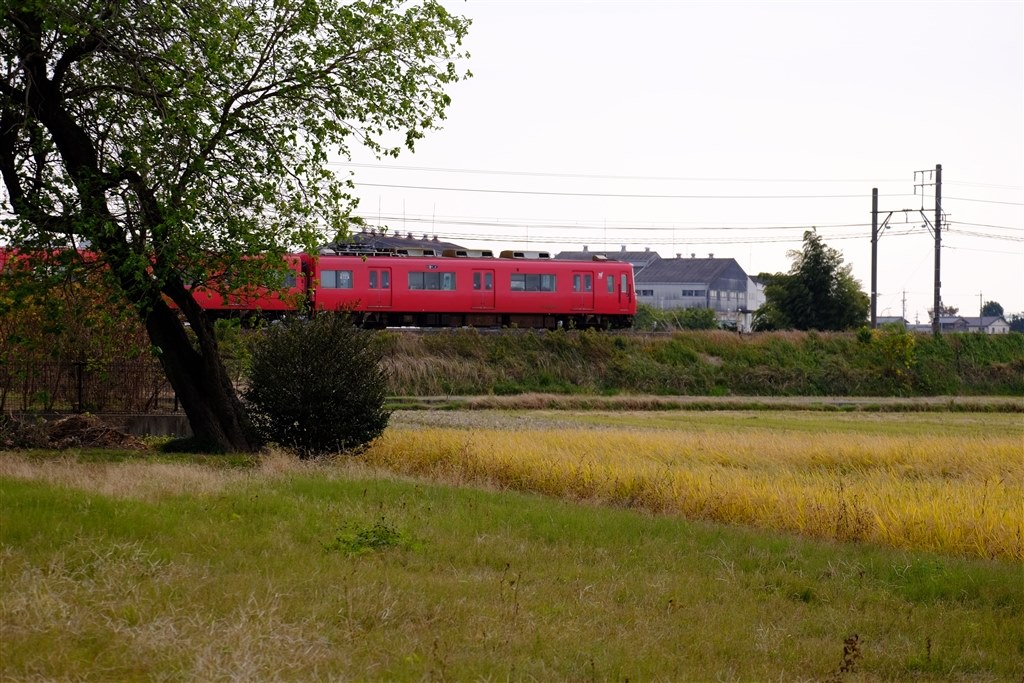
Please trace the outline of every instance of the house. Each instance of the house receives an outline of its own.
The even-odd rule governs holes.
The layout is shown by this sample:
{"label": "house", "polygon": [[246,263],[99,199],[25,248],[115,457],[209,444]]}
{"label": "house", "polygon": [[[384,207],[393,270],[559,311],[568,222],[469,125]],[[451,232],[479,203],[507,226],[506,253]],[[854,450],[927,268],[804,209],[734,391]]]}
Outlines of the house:
{"label": "house", "polygon": [[1004,334],[1009,333],[1010,329],[1009,323],[1005,320],[1003,316],[983,316],[979,317],[965,317],[968,325],[968,331],[989,334]]}
{"label": "house", "polygon": [[884,325],[895,325],[905,330],[909,328],[910,326],[909,322],[903,317],[899,316],[876,316],[876,326],[881,327]]}
{"label": "house", "polygon": [[364,229],[357,233],[353,233],[341,243],[326,245],[321,248],[346,251],[384,252],[413,255],[440,256],[446,251],[454,251],[465,250],[462,246],[449,242],[440,240],[436,235],[432,236],[423,233],[422,238],[414,236],[411,232],[404,234],[386,230]]}
{"label": "house", "polygon": [[558,259],[584,261],[590,261],[595,257],[628,262],[633,266],[634,276],[651,263],[661,259],[660,255],[656,252],[652,252],[649,247],[641,251],[627,251],[626,246],[622,245],[618,251],[594,251],[585,246],[582,251],[563,251],[554,256]]}
{"label": "house", "polygon": [[969,331],[969,324],[966,318],[959,316],[939,316],[940,332],[944,333],[951,332],[965,332]]}
{"label": "house", "polygon": [[751,307],[748,296],[753,297],[756,306],[763,302],[763,287],[751,280],[739,264],[733,258],[716,258],[710,253],[707,258],[699,258],[693,253],[688,259],[679,254],[674,258],[666,259],[648,249],[642,252],[628,252],[624,246],[618,251],[592,251],[560,252],[555,258],[575,260],[589,260],[596,256],[629,262],[633,265],[637,301],[659,309],[708,308],[715,312],[720,324],[749,331],[755,307]]}

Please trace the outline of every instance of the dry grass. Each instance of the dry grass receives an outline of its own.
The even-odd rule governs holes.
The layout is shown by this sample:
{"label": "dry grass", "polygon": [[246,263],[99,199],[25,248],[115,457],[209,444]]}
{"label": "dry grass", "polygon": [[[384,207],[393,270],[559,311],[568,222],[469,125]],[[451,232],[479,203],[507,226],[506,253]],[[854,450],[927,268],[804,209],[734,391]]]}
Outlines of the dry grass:
{"label": "dry grass", "polygon": [[93,492],[114,498],[155,501],[168,496],[191,495],[207,496],[218,494],[228,486],[257,478],[281,478],[288,475],[313,471],[320,466],[316,463],[300,460],[280,450],[270,450],[259,458],[257,467],[251,469],[198,466],[194,463],[133,460],[121,462],[80,462],[72,451],[64,458],[37,458],[13,452],[4,453],[0,461],[0,478],[41,481],[61,487]]}
{"label": "dry grass", "polygon": [[613,428],[563,428],[392,430],[366,454],[370,464],[401,473],[430,476],[458,483],[478,483],[684,515],[690,518],[751,525],[827,539],[864,541],[893,547],[1024,561],[1024,462],[1018,435],[952,436],[890,436],[871,434],[810,434],[770,430],[683,432]]}

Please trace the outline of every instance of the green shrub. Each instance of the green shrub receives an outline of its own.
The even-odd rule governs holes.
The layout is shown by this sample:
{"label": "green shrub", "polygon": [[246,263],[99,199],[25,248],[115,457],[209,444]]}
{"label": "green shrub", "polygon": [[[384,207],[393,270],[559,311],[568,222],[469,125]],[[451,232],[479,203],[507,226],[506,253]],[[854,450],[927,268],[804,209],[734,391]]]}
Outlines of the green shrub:
{"label": "green shrub", "polygon": [[382,348],[372,333],[358,328],[344,315],[321,314],[309,322],[299,320],[272,327],[259,339],[253,351],[248,386],[244,394],[250,408],[252,422],[263,438],[294,450],[303,458],[339,452],[356,452],[379,436],[387,425],[390,412],[385,410],[386,378],[381,366]]}

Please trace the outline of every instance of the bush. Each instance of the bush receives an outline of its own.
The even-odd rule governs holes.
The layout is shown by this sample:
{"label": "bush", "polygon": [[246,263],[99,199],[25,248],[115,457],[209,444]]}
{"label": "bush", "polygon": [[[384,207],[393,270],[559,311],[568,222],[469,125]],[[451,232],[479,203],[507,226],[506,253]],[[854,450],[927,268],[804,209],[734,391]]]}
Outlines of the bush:
{"label": "bush", "polygon": [[339,452],[357,452],[379,436],[386,427],[390,413],[384,407],[386,395],[386,378],[381,366],[382,350],[373,333],[355,327],[347,316],[322,313],[310,321],[298,320],[270,327],[257,342],[252,354],[249,385],[243,396],[249,404],[252,422],[263,438],[295,451],[304,458]]}

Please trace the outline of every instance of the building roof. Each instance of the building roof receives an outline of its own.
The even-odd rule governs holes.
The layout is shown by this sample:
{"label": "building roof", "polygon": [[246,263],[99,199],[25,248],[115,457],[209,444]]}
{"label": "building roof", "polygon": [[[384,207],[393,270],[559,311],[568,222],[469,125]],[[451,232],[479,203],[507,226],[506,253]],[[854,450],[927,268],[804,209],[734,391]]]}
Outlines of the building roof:
{"label": "building roof", "polygon": [[636,282],[641,283],[702,283],[711,284],[733,267],[743,272],[738,263],[732,258],[680,258],[670,259],[660,259],[647,266],[636,275]]}
{"label": "building roof", "polygon": [[626,251],[624,247],[619,250],[598,251],[590,250],[586,248],[582,251],[565,251],[555,254],[555,259],[582,261],[590,261],[596,256],[602,256],[610,260],[629,262],[636,268],[644,268],[652,262],[662,259],[659,254],[648,249],[641,251]]}
{"label": "building roof", "polygon": [[964,317],[970,327],[974,327],[987,328],[1002,321],[1003,324],[1008,324],[1004,317],[1005,316],[984,316],[980,317]]}
{"label": "building roof", "polygon": [[351,234],[347,240],[342,242],[341,246],[349,245],[367,249],[387,251],[392,251],[400,249],[432,249],[438,256],[444,249],[465,249],[461,245],[441,240],[435,235],[431,236],[424,234],[420,238],[409,232],[405,234],[372,230],[364,230],[359,232]]}

